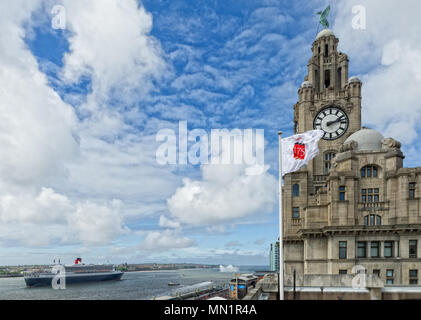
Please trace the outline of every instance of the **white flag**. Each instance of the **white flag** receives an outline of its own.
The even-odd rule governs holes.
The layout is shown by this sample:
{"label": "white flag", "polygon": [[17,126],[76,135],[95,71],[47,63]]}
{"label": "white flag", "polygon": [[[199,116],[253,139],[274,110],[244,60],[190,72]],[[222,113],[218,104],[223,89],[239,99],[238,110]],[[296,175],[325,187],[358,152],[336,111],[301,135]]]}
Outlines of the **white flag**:
{"label": "white flag", "polygon": [[296,171],[303,166],[308,164],[310,160],[314,158],[319,152],[318,147],[318,141],[323,137],[324,133],[322,130],[312,130],[304,133],[299,134],[286,138],[282,139],[282,176],[288,173]]}

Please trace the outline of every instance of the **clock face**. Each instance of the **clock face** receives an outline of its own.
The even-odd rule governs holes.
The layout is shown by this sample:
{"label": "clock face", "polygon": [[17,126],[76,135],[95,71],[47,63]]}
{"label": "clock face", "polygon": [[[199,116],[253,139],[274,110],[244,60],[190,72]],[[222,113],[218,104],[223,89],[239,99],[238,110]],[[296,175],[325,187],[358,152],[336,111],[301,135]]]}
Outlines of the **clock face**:
{"label": "clock face", "polygon": [[333,106],[329,106],[319,111],[316,116],[314,120],[313,125],[314,129],[319,129],[325,132],[323,139],[328,140],[334,140],[340,137],[347,131],[349,124],[349,120],[347,115],[342,109]]}

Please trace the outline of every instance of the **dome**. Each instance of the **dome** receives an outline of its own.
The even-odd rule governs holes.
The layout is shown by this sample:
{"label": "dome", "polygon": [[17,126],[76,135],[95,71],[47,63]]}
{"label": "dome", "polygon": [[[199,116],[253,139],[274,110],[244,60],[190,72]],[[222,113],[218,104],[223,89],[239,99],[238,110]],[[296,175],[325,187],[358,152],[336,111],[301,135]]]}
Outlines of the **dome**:
{"label": "dome", "polygon": [[354,133],[347,138],[344,143],[345,144],[351,141],[356,141],[358,145],[357,144],[356,151],[373,150],[379,150],[382,148],[382,144],[383,136],[378,132],[372,129],[364,128]]}
{"label": "dome", "polygon": [[308,81],[304,81],[301,85],[301,88],[306,88],[313,87],[312,83]]}
{"label": "dome", "polygon": [[349,78],[347,82],[348,83],[357,82],[361,82],[361,81],[358,77],[354,76],[353,76]]}
{"label": "dome", "polygon": [[328,29],[322,29],[324,30],[320,31],[316,37],[316,40],[322,37],[327,36],[334,36],[334,32],[333,34],[332,30]]}

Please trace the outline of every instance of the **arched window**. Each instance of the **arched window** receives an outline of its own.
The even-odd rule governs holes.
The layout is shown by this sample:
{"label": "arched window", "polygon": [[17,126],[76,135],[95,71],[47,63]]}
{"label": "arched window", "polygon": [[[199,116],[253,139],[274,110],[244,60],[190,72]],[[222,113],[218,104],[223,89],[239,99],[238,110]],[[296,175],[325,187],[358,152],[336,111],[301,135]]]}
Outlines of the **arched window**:
{"label": "arched window", "polygon": [[378,176],[378,171],[379,171],[377,166],[373,165],[366,165],[368,166],[364,166],[361,170],[361,178],[377,178]]}
{"label": "arched window", "polygon": [[299,184],[294,184],[292,188],[293,197],[298,197],[300,192],[300,188]]}
{"label": "arched window", "polygon": [[342,84],[341,80],[342,76],[342,69],[341,67],[337,69],[337,88],[340,89],[342,88]]}
{"label": "arched window", "polygon": [[330,84],[330,70],[325,70],[325,77],[324,88],[329,88]]}
{"label": "arched window", "polygon": [[324,168],[325,174],[328,174],[331,167],[331,160],[333,160],[334,159],[336,154],[335,151],[326,151],[324,155]]}
{"label": "arched window", "polygon": [[370,226],[381,225],[381,216],[379,215],[372,214],[364,216],[364,225],[366,226]]}

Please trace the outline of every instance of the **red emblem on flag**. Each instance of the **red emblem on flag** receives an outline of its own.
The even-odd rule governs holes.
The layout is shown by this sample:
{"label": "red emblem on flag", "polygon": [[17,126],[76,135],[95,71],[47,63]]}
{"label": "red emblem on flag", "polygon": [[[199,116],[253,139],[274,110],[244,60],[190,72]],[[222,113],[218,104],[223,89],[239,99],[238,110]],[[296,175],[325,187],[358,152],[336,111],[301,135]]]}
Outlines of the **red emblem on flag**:
{"label": "red emblem on flag", "polygon": [[293,149],[293,153],[294,159],[299,160],[304,160],[305,156],[305,145],[302,141],[300,137],[294,145]]}

